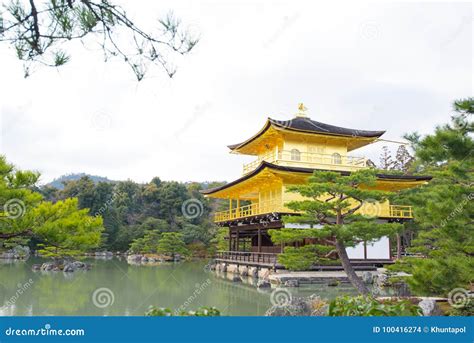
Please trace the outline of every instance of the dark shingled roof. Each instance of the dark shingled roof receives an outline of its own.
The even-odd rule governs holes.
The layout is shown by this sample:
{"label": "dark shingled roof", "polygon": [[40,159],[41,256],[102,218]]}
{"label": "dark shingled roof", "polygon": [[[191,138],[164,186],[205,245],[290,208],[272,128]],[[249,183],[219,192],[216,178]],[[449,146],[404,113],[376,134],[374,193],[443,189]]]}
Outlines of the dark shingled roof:
{"label": "dark shingled roof", "polygon": [[[312,173],[316,170],[327,171],[339,172],[341,175],[346,176],[350,175],[351,173],[347,171],[339,171],[318,169],[297,167],[282,166],[276,165],[265,161],[261,161],[263,162],[253,171],[240,178],[233,181],[222,186],[210,189],[199,191],[203,194],[211,194],[224,189],[228,188],[232,186],[248,179],[257,174],[262,170],[267,167],[276,170],[293,172]],[[378,180],[382,180],[405,181],[428,181],[432,179],[432,176],[425,176],[403,175],[380,174],[376,174]]]}
{"label": "dark shingled roof", "polygon": [[272,125],[287,130],[307,132],[319,134],[336,135],[372,138],[378,138],[386,132],[384,131],[373,131],[352,129],[340,127],[319,122],[306,117],[296,117],[292,119],[284,121],[269,118],[265,127],[261,130],[259,134],[248,140],[237,144],[228,145],[228,147],[233,150],[257,138],[261,135]]}

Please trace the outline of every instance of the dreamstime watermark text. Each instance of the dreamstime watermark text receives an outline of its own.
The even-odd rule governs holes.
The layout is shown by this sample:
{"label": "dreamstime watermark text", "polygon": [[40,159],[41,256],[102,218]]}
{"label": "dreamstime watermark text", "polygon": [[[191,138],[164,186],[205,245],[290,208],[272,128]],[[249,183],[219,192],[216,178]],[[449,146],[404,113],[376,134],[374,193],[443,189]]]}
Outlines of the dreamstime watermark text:
{"label": "dreamstime watermark text", "polygon": [[16,286],[18,287],[14,295],[7,299],[7,300],[0,309],[1,308],[7,308],[13,306],[24,293],[31,287],[34,282],[31,278],[26,282],[24,283],[20,283]]}
{"label": "dreamstime watermark text", "polygon": [[195,285],[195,289],[193,292],[186,300],[182,305],[175,310],[175,315],[179,315],[179,314],[187,309],[201,294],[211,283],[211,281],[208,277],[203,283]]}
{"label": "dreamstime watermark text", "polygon": [[471,193],[465,197],[461,202],[460,204],[456,206],[454,210],[447,216],[447,218],[441,221],[441,227],[445,227],[449,221],[453,219],[458,215],[462,213],[464,209],[468,202],[474,199],[474,193]]}
{"label": "dreamstime watermark text", "polygon": [[5,330],[5,335],[8,336],[85,336],[85,329],[52,329],[50,324],[46,324],[43,328],[34,329],[28,328],[14,328],[10,327]]}
{"label": "dreamstime watermark text", "polygon": [[118,196],[119,195],[117,192],[113,192],[112,196],[106,201],[104,203],[93,215],[93,217],[100,217],[110,209],[113,203]]}

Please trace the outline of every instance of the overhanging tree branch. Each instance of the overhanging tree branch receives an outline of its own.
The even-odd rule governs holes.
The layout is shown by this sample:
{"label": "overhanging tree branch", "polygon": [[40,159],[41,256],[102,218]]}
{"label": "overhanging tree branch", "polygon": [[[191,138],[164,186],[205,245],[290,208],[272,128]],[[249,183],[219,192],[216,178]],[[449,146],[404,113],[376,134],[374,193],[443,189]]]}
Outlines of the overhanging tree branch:
{"label": "overhanging tree branch", "polygon": [[12,0],[0,15],[3,26],[0,32],[0,42],[9,43],[15,50],[18,58],[24,62],[25,72],[25,77],[30,75],[30,67],[36,64],[58,67],[68,62],[70,57],[62,48],[64,44],[74,40],[79,40],[86,45],[85,37],[102,36],[99,44],[107,60],[113,57],[119,57],[126,62],[133,71],[138,80],[143,79],[150,63],[161,66],[170,78],[176,71],[171,62],[173,53],[184,55],[190,52],[198,42],[199,38],[192,35],[189,31],[182,28],[181,22],[170,13],[163,19],[159,20],[159,29],[154,32],[147,32],[135,24],[127,15],[124,9],[105,0],[53,0],[49,1],[29,0],[27,4]]}

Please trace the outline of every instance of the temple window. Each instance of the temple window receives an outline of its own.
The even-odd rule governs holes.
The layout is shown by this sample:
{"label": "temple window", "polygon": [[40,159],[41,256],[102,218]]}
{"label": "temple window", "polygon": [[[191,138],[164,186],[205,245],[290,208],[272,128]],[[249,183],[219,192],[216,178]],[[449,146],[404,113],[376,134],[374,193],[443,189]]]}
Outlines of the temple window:
{"label": "temple window", "polygon": [[299,150],[297,149],[292,149],[291,152],[291,160],[296,161],[300,161],[301,157],[301,154]]}
{"label": "temple window", "polygon": [[342,162],[341,155],[338,153],[333,153],[332,156],[332,163],[335,164],[341,164]]}

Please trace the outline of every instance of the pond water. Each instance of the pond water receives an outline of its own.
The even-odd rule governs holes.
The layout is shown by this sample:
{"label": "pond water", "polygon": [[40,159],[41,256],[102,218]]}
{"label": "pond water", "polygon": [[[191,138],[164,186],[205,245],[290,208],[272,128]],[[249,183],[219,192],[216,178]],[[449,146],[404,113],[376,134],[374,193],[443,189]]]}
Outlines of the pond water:
{"label": "pond water", "polygon": [[[0,315],[36,316],[57,315],[113,315],[142,316],[150,305],[175,309],[182,307],[187,310],[193,310],[202,306],[213,306],[219,309],[222,315],[236,316],[241,315],[251,316],[262,315],[272,306],[270,298],[272,289],[259,290],[251,285],[252,279],[237,283],[209,271],[205,267],[208,261],[169,263],[152,266],[129,265],[126,260],[117,258],[106,260],[93,259],[85,261],[93,265],[90,271],[77,271],[73,273],[53,272],[32,272],[31,266],[45,261],[37,258],[31,258],[27,261],[0,261]],[[342,294],[353,294],[354,290],[347,286],[329,287],[315,285],[288,289],[295,296],[307,296],[315,293],[324,298],[330,299]]]}

